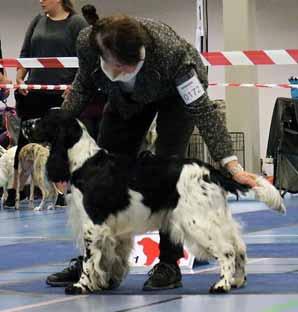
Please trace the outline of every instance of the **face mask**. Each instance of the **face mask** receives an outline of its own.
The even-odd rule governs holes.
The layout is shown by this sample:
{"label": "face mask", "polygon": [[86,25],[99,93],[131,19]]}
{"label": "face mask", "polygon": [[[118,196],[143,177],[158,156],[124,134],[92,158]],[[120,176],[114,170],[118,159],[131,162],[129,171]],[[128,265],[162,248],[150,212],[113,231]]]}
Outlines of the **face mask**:
{"label": "face mask", "polygon": [[126,73],[122,72],[119,74],[115,76],[115,75],[109,66],[109,63],[106,63],[100,56],[100,62],[101,68],[105,74],[110,80],[114,82],[117,81],[123,82],[127,82],[135,78],[138,73],[142,67],[144,62],[145,56],[145,49],[146,48],[142,47],[140,52],[142,60],[138,62],[134,71],[130,73]]}

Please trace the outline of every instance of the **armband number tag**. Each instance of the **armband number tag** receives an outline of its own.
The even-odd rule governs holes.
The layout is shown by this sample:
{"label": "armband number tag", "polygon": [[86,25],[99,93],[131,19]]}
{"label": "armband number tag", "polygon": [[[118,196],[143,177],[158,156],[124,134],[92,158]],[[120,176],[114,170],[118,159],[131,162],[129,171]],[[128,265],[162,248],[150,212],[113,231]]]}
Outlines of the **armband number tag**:
{"label": "armband number tag", "polygon": [[196,75],[194,76],[188,80],[177,86],[177,89],[180,95],[183,99],[186,104],[190,104],[197,100],[198,99],[205,93],[204,89],[197,76]]}

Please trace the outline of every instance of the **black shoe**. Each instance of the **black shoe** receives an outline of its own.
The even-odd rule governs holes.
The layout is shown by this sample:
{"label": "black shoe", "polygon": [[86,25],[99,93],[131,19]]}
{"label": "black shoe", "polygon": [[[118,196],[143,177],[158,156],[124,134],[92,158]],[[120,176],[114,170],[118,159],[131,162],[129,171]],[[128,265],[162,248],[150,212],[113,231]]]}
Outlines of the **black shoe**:
{"label": "black shoe", "polygon": [[16,190],[14,189],[8,189],[7,192],[8,192],[8,196],[5,202],[5,206],[10,207],[15,207],[16,194]]}
{"label": "black shoe", "polygon": [[65,198],[64,194],[58,194],[57,200],[56,202],[56,206],[63,207],[67,206],[65,199]]}
{"label": "black shoe", "polygon": [[28,197],[25,191],[23,190],[24,191],[20,191],[20,201],[27,199]]}
{"label": "black shoe", "polygon": [[80,256],[77,258],[75,258],[70,261],[70,265],[66,268],[60,272],[58,272],[48,276],[46,280],[46,284],[47,284],[54,287],[65,287],[69,285],[70,284],[76,283],[79,281],[82,271],[82,266],[83,258],[84,257]]}
{"label": "black shoe", "polygon": [[[15,207],[16,195],[16,190],[14,189],[8,189],[7,192],[8,192],[8,196],[5,202],[5,206],[10,207]],[[27,197],[27,195],[25,191],[23,190],[24,191],[20,191],[20,201],[23,200],[25,200]]]}
{"label": "black shoe", "polygon": [[182,283],[181,280],[182,278],[180,269],[178,265],[176,264],[169,264],[164,262],[160,262],[154,266],[149,272],[149,276],[148,280],[144,283],[143,290],[155,290],[170,289],[175,288],[182,287]]}

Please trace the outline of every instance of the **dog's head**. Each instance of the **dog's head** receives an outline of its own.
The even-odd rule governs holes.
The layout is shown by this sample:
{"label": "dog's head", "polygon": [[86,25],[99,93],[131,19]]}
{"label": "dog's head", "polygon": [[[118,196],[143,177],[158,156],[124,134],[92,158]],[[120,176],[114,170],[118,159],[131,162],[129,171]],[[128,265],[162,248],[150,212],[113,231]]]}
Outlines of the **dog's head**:
{"label": "dog's head", "polygon": [[28,138],[32,141],[38,143],[44,142],[49,143],[50,146],[55,146],[64,147],[67,149],[71,148],[80,138],[82,134],[82,130],[76,119],[72,117],[69,113],[60,109],[51,109],[41,118],[30,120],[23,122],[22,127]]}
{"label": "dog's head", "polygon": [[69,180],[70,176],[68,155],[67,151],[79,141],[82,135],[82,129],[77,120],[69,115],[70,114],[60,109],[50,109],[43,118],[32,120],[27,124],[23,123],[22,126],[23,130],[32,142],[41,143],[48,143],[50,147],[50,154],[47,163],[48,176],[51,181],[56,182],[64,182]]}

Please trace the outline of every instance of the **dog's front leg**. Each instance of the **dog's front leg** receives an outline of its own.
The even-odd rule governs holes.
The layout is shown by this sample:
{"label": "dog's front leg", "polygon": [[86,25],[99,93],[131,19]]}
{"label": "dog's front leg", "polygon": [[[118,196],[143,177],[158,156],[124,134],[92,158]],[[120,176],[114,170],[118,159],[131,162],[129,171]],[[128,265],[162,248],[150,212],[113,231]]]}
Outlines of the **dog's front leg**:
{"label": "dog's front leg", "polygon": [[112,237],[111,232],[109,227],[105,225],[93,225],[90,220],[87,226],[85,224],[84,227],[85,257],[84,255],[83,268],[79,282],[65,288],[66,294],[82,294],[92,292],[109,288],[110,275],[111,267],[113,263],[115,252],[115,243]]}
{"label": "dog's front leg", "polygon": [[128,235],[116,237],[115,254],[114,260],[111,269],[111,274],[109,282],[109,289],[114,289],[119,287],[122,281],[125,277],[127,274],[129,270],[129,257],[133,247],[133,243],[132,236],[133,235],[129,234]]}
{"label": "dog's front leg", "polygon": [[4,204],[6,200],[8,195],[7,191],[7,187],[5,185],[3,188],[3,191],[1,199],[1,210],[5,209],[4,208]]}
{"label": "dog's front leg", "polygon": [[30,194],[28,207],[31,209],[34,209],[34,181],[32,176],[29,178],[31,179],[30,182]]}
{"label": "dog's front leg", "polygon": [[16,194],[15,209],[19,210],[18,209],[20,208],[20,190],[22,190],[23,189],[26,182],[30,173],[29,169],[26,170],[21,168],[23,167],[19,164],[17,176]]}

